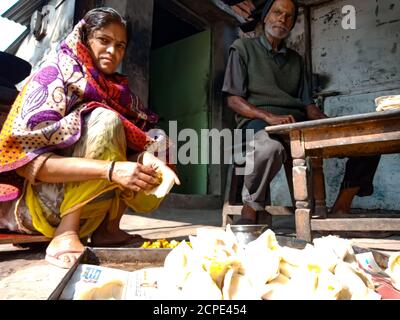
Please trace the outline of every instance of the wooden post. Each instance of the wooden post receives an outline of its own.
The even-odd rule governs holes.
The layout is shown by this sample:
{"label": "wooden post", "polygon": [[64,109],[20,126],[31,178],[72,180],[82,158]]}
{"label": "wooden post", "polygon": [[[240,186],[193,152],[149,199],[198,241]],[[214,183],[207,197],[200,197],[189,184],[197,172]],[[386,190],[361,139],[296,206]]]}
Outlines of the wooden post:
{"label": "wooden post", "polygon": [[311,241],[312,237],[311,232],[311,226],[310,201],[310,197],[308,189],[307,176],[307,169],[305,157],[306,157],[305,152],[304,143],[300,131],[293,131],[290,133],[291,141],[291,152],[293,160],[293,182],[294,196],[296,203],[295,218],[297,238],[307,241]]}
{"label": "wooden post", "polygon": [[297,238],[308,242],[311,242],[312,238],[311,227],[311,218],[310,209],[301,209],[297,208],[295,214],[296,234]]}
{"label": "wooden post", "polygon": [[311,241],[311,214],[308,188],[307,179],[307,170],[306,163],[304,159],[293,159],[293,177],[294,195],[296,202],[295,218],[296,228],[296,232],[297,238],[307,241]]}
{"label": "wooden post", "polygon": [[322,157],[310,157],[311,164],[312,182],[312,186],[314,202],[314,210],[313,214],[317,216],[322,218],[326,218],[327,214],[326,204],[325,199],[326,195],[325,194],[325,183],[323,169],[323,161]]}
{"label": "wooden post", "polygon": [[301,201],[303,201],[308,202],[309,198],[309,194],[307,186],[307,168],[305,164],[305,160],[299,159],[295,159],[293,162],[293,175],[294,197],[296,201],[296,202]]}

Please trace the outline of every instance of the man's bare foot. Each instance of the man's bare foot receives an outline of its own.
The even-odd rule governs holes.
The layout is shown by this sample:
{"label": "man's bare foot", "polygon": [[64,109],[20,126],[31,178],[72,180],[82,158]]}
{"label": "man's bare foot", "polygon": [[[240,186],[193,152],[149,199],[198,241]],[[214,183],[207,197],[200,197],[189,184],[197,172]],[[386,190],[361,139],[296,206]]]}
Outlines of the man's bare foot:
{"label": "man's bare foot", "polygon": [[90,244],[96,247],[102,247],[124,245],[140,246],[143,242],[147,240],[139,235],[135,234],[135,235],[130,234],[120,229],[109,231],[110,230],[99,229],[92,234]]}
{"label": "man's bare foot", "polygon": [[241,218],[234,224],[242,224],[244,225],[257,224],[257,213],[253,208],[246,204],[244,204],[241,211]]}
{"label": "man's bare foot", "polygon": [[54,237],[48,246],[46,250],[46,260],[50,263],[63,268],[70,268],[76,261],[82,253],[84,251],[84,247],[81,242],[76,232],[72,231],[66,231]]}
{"label": "man's bare foot", "polygon": [[334,214],[339,215],[348,214],[350,213],[351,205],[352,201],[358,192],[360,188],[358,187],[353,187],[355,188],[351,188],[341,189],[337,198],[330,212],[330,214]]}

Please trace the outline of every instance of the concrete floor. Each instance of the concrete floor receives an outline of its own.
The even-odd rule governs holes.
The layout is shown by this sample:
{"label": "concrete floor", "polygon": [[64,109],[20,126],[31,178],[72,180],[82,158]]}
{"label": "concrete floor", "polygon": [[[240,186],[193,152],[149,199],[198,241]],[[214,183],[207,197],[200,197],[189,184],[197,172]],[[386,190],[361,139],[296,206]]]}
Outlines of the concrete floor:
{"label": "concrete floor", "polygon": [[[47,299],[60,282],[68,270],[58,268],[49,264],[44,260],[45,244],[38,244],[31,248],[18,248],[12,245],[0,245],[0,300],[17,299]],[[151,239],[172,238],[179,238],[196,234],[196,229],[203,226],[216,227],[221,227],[221,210],[193,210],[165,208],[148,215],[141,215],[128,212],[122,217],[121,228],[131,233],[135,233]],[[400,250],[400,237],[395,237],[383,239],[356,239],[356,244],[365,247],[371,247],[383,250]],[[294,217],[273,217],[273,230],[278,234],[294,234]]]}

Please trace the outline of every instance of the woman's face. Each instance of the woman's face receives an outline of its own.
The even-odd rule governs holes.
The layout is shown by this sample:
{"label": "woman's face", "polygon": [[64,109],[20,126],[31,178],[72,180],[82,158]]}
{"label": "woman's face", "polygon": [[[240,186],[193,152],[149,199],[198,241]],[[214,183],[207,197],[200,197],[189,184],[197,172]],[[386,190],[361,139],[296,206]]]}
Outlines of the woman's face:
{"label": "woman's face", "polygon": [[117,69],[123,58],[127,43],[127,36],[125,27],[117,23],[110,23],[102,28],[91,33],[88,38],[88,45],[94,62],[99,70],[108,75],[113,74]]}

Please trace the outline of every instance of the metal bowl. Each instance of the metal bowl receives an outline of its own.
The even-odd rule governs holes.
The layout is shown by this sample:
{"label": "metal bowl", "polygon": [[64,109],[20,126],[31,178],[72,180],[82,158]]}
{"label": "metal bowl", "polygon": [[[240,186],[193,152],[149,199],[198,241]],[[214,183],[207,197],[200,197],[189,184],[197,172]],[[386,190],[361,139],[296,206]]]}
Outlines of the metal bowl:
{"label": "metal bowl", "polygon": [[230,227],[232,231],[235,235],[239,243],[239,244],[244,245],[258,238],[262,233],[266,231],[269,227],[268,225],[231,225]]}

